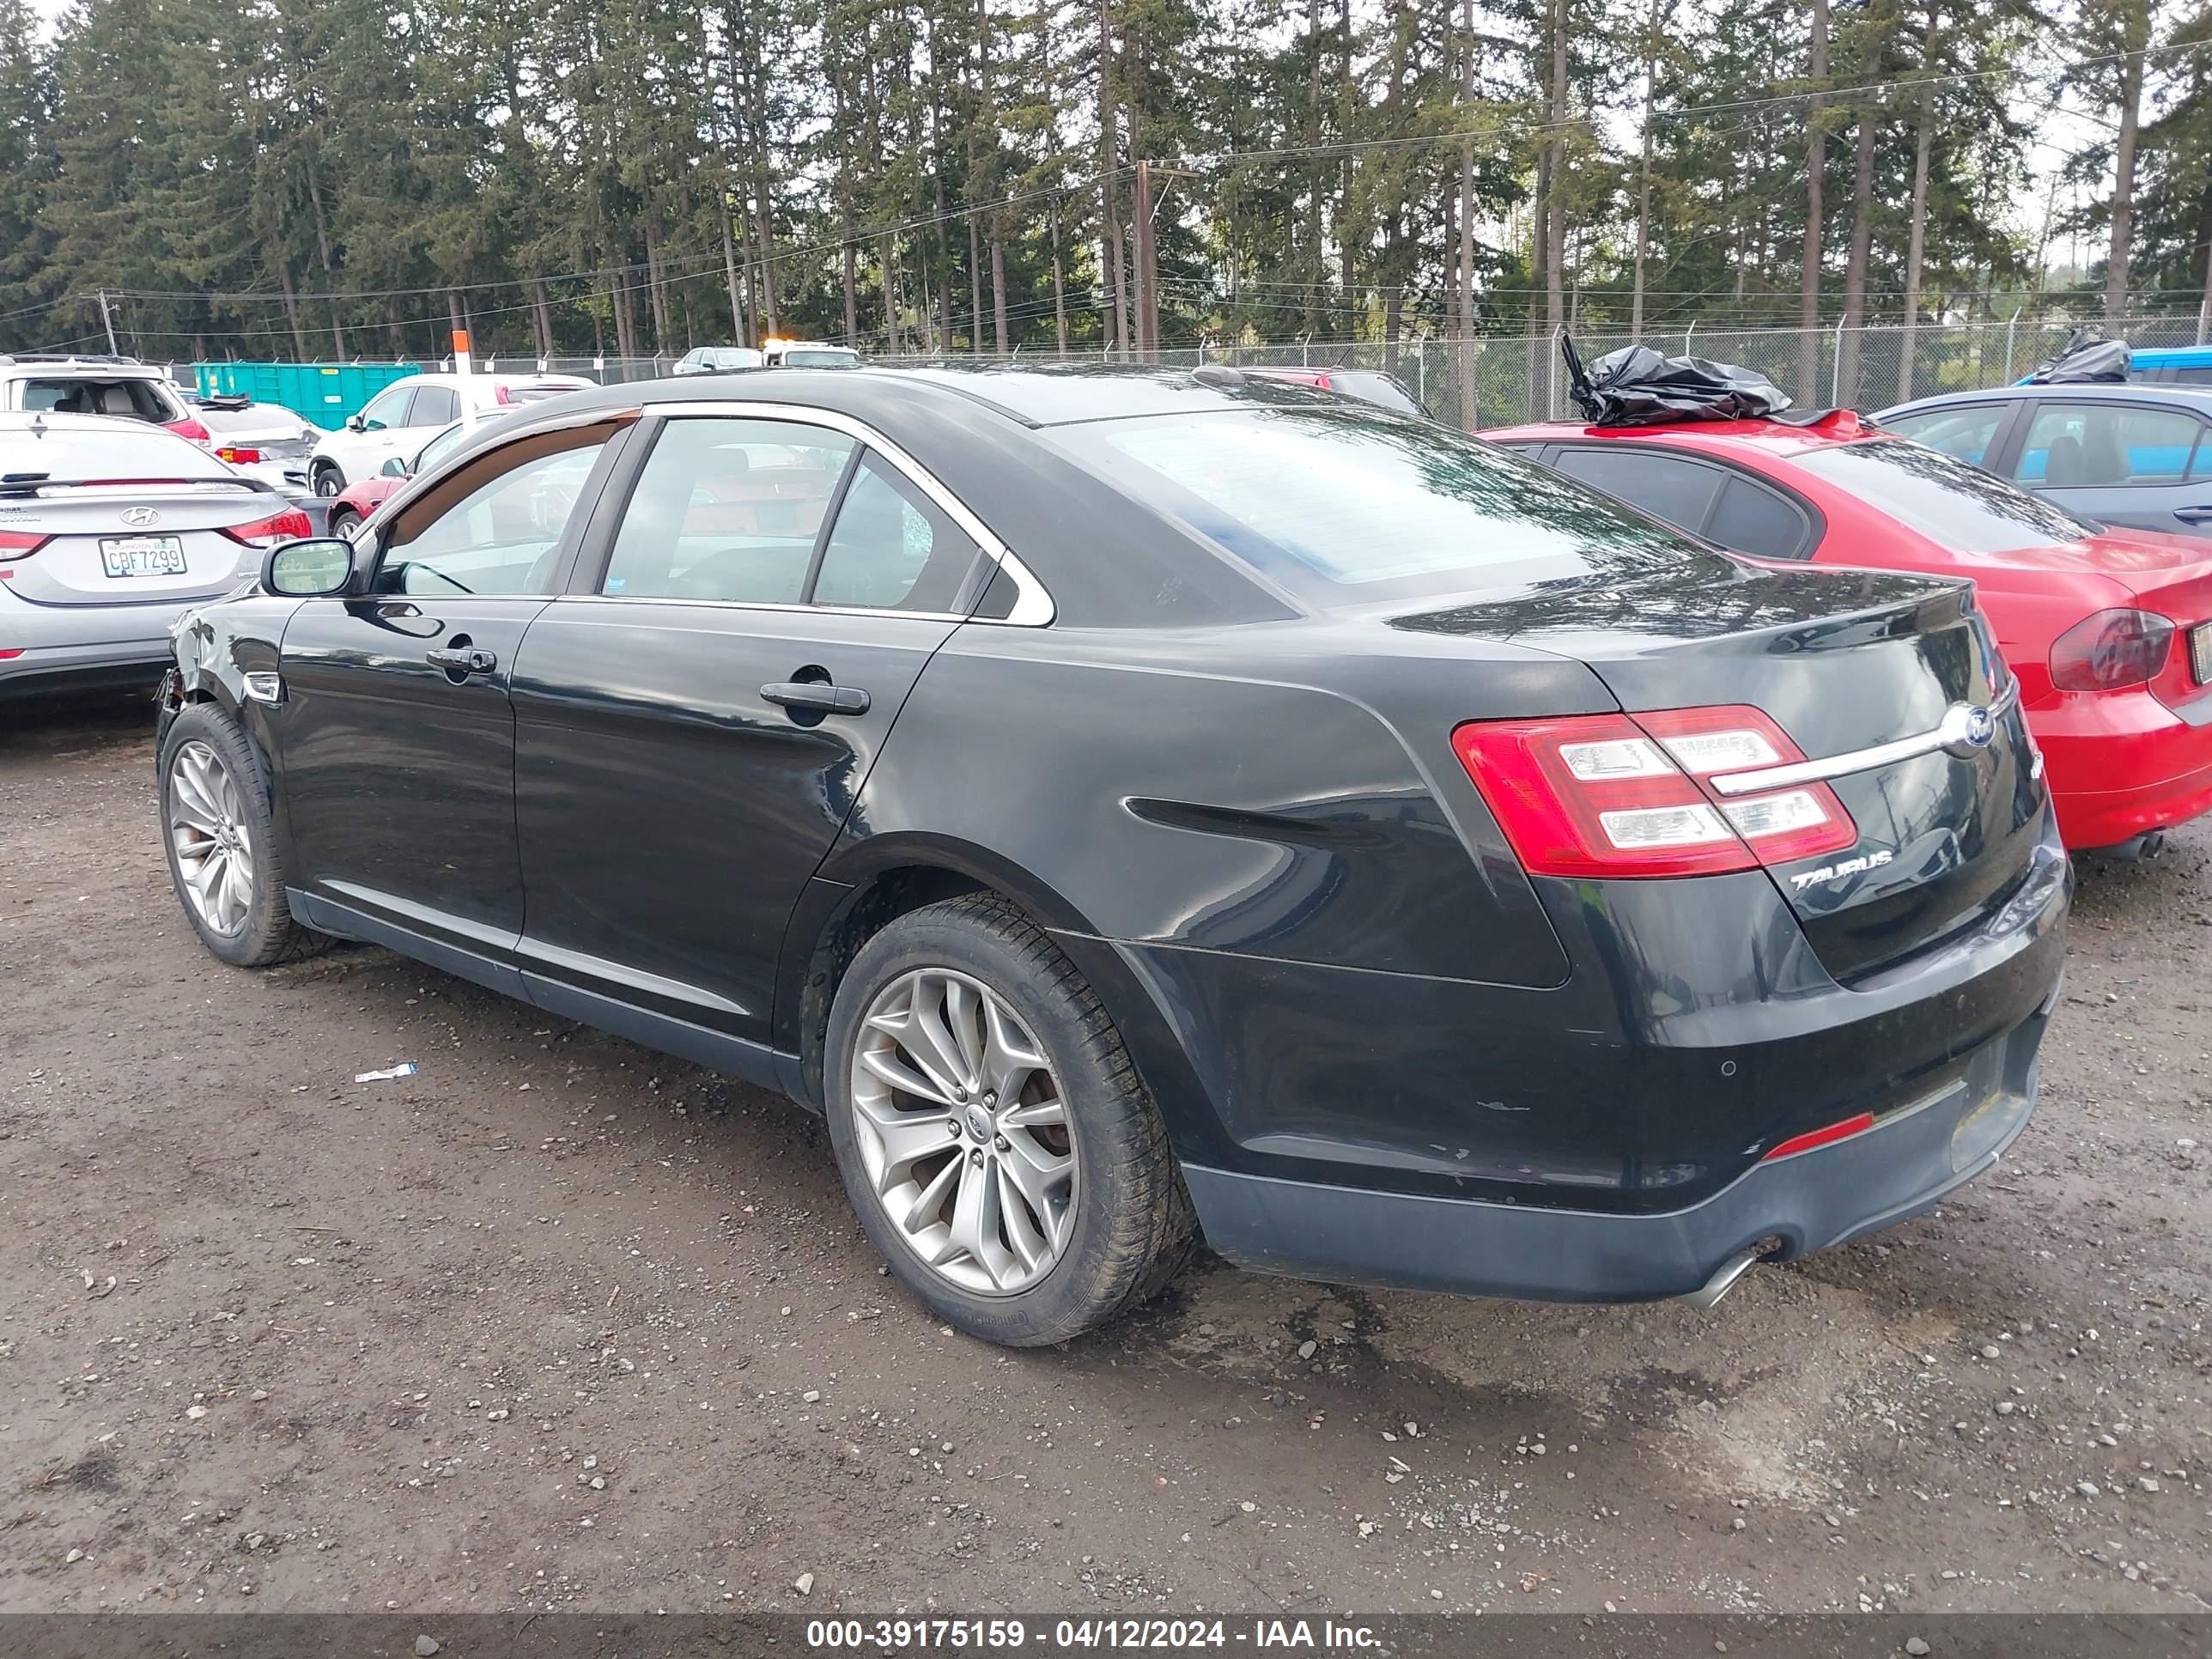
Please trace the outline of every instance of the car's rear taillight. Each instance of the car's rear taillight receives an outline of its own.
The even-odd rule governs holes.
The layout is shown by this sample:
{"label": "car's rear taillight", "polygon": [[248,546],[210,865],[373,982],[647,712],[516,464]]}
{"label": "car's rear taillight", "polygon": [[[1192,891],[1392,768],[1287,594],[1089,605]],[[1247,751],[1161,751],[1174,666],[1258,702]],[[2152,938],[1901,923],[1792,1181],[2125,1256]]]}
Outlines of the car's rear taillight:
{"label": "car's rear taillight", "polygon": [[1763,1155],[1762,1162],[1775,1161],[1836,1144],[1871,1130],[1875,1126],[1875,1119],[1871,1113],[1863,1113],[1820,1128],[1788,1139],[1774,1146]]}
{"label": "car's rear taillight", "polygon": [[2063,633],[2051,647],[2049,664],[2053,687],[2063,691],[2099,691],[2124,689],[2149,682],[2164,666],[2170,653],[2176,627],[2168,617],[2137,609],[2110,609],[2095,613]]}
{"label": "car's rear taillight", "polygon": [[262,520],[225,528],[222,532],[234,540],[264,550],[290,541],[309,538],[313,533],[312,523],[303,510],[289,509]]}
{"label": "car's rear taillight", "polygon": [[1802,761],[1803,754],[1763,712],[1741,705],[1650,713],[1468,723],[1453,732],[1454,746],[1523,865],[1531,873],[1569,877],[1660,877],[1722,873],[1785,863],[1855,845],[1858,831],[1832,790],[1820,781],[1724,800],[1705,782],[1715,775]]}
{"label": "car's rear taillight", "polygon": [[208,444],[211,440],[211,434],[203,423],[194,418],[188,416],[179,420],[161,423],[166,429],[179,436],[201,444]]}
{"label": "car's rear taillight", "polygon": [[217,447],[214,452],[218,459],[234,464],[252,464],[259,462],[263,457],[258,448],[231,446]]}
{"label": "car's rear taillight", "polygon": [[0,530],[0,558],[17,559],[28,557],[38,551],[51,538],[46,536],[19,532]]}

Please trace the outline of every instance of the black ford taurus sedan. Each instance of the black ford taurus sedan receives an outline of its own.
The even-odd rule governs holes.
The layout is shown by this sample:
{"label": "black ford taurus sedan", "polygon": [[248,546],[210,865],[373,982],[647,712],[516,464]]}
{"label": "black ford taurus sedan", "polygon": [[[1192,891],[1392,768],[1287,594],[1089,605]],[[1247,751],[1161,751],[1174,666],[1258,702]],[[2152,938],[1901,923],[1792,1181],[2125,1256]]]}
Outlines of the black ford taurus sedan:
{"label": "black ford taurus sedan", "polygon": [[1150,1294],[1200,1237],[1236,1262],[1326,1279],[1558,1299],[1714,1298],[1753,1261],[1790,1258],[1911,1214],[1990,1167],[2028,1119],[2071,882],[2014,686],[1965,585],[1895,574],[1760,568],[1710,550],[1538,465],[1416,418],[1231,372],[857,372],[630,386],[572,395],[490,427],[399,491],[354,539],[276,549],[252,588],[182,620],[159,746],[162,834],[186,915],[219,958],[263,965],[335,936],[375,941],[524,1000],[782,1091],[821,1112],[870,1241],[939,1316],[1000,1343],[1064,1340]]}

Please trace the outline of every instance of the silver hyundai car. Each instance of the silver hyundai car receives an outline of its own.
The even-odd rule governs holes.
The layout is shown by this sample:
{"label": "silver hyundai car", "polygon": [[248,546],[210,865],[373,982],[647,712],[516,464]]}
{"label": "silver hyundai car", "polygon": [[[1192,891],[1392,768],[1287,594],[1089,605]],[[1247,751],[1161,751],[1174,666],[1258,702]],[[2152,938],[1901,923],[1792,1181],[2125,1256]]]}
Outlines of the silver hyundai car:
{"label": "silver hyundai car", "polygon": [[56,690],[155,684],[171,659],[170,626],[191,605],[222,595],[256,574],[266,548],[313,533],[307,514],[264,481],[242,475],[208,450],[146,422],[52,412],[0,412],[0,698]]}

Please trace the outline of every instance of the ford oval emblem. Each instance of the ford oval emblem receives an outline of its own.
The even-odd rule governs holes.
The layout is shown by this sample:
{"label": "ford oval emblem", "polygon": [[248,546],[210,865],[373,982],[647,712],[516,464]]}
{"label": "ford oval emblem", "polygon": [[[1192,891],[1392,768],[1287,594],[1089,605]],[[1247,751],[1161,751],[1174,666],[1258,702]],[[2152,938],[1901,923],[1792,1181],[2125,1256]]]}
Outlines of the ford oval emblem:
{"label": "ford oval emblem", "polygon": [[159,522],[160,514],[151,507],[135,506],[123,509],[119,516],[125,524],[138,527],[147,526]]}
{"label": "ford oval emblem", "polygon": [[1995,734],[1995,720],[1989,708],[1984,706],[1973,706],[1966,711],[1962,733],[1963,740],[1974,748],[1984,748],[1990,743]]}

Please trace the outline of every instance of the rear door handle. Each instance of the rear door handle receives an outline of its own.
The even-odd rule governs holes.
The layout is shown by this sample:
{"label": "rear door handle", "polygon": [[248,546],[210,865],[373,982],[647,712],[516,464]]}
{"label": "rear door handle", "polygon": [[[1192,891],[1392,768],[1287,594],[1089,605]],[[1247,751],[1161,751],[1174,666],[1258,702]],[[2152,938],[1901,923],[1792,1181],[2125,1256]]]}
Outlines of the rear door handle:
{"label": "rear door handle", "polygon": [[426,654],[426,661],[449,672],[465,675],[489,674],[497,667],[497,658],[493,652],[479,648],[441,647],[429,650]]}
{"label": "rear door handle", "polygon": [[761,687],[763,698],[786,708],[830,714],[860,714],[867,712],[871,705],[870,693],[862,689],[844,687],[821,682],[772,682]]}
{"label": "rear door handle", "polygon": [[2212,504],[2173,508],[2173,516],[2182,522],[2191,524],[2212,522]]}

